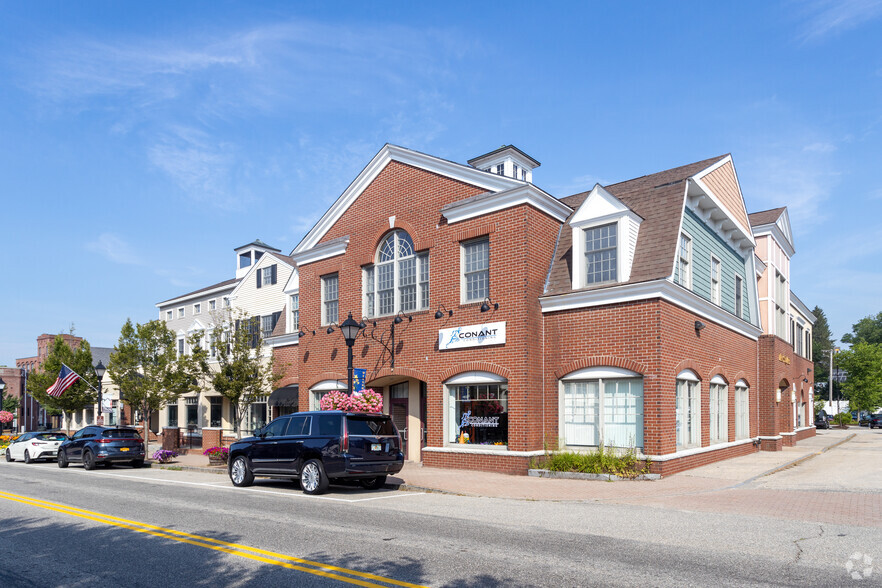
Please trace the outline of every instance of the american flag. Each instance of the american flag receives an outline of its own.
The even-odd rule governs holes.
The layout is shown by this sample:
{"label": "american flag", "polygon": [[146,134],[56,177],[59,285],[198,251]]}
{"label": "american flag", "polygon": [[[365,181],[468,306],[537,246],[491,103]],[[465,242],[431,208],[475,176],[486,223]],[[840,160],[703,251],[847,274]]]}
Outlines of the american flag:
{"label": "american flag", "polygon": [[63,363],[58,377],[54,384],[46,391],[48,395],[55,397],[59,397],[81,377],[78,375],[65,365]]}

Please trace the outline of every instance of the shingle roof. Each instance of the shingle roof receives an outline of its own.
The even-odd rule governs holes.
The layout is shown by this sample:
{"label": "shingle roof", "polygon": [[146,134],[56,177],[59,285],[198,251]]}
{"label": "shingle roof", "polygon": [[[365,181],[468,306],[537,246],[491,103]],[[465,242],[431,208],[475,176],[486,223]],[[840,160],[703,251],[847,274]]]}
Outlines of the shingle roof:
{"label": "shingle roof", "polygon": [[748,214],[749,221],[752,227],[775,223],[784,212],[787,207],[781,207],[773,209]]}
{"label": "shingle roof", "polygon": [[[678,233],[686,190],[685,181],[727,156],[723,155],[603,187],[643,219],[639,231],[630,277],[628,283],[635,283],[666,278],[671,275],[677,245]],[[572,214],[561,227],[558,244],[550,273],[546,295],[562,294],[572,291],[572,230],[569,224]],[[576,211],[589,195],[590,191],[560,199]],[[587,288],[592,289],[620,285],[620,282]]]}
{"label": "shingle roof", "polygon": [[197,294],[226,286],[233,286],[241,280],[237,278],[233,278],[216,284],[201,288],[197,290],[184,294],[182,294],[158,303],[160,305],[164,304],[171,301],[196,295]]}

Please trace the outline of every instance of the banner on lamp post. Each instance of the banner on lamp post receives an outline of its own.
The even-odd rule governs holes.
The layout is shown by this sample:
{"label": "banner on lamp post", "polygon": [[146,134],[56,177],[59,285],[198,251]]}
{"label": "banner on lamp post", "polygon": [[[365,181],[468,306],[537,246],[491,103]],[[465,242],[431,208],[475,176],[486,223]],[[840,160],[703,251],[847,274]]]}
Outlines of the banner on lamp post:
{"label": "banner on lamp post", "polygon": [[366,369],[360,368],[353,369],[353,392],[360,392],[364,390],[364,386],[366,377]]}

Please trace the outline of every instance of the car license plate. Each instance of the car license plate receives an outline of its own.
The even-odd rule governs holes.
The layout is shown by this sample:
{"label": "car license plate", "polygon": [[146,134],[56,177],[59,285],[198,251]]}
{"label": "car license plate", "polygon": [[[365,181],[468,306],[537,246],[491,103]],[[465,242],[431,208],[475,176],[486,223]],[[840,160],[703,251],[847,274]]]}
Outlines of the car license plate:
{"label": "car license plate", "polygon": [[382,445],[378,443],[372,443],[371,446],[371,451],[377,452],[381,451]]}
{"label": "car license plate", "polygon": [[129,450],[129,448],[128,447],[124,447],[120,449],[123,452],[128,452]]}

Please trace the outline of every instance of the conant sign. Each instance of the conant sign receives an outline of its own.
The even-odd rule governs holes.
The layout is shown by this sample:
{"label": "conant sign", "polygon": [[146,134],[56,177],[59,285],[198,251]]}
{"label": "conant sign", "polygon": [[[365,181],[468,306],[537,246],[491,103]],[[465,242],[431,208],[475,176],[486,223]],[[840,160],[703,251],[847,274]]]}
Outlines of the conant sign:
{"label": "conant sign", "polygon": [[476,325],[471,325],[439,330],[439,350],[444,350],[503,344],[506,342],[506,322],[496,322]]}

